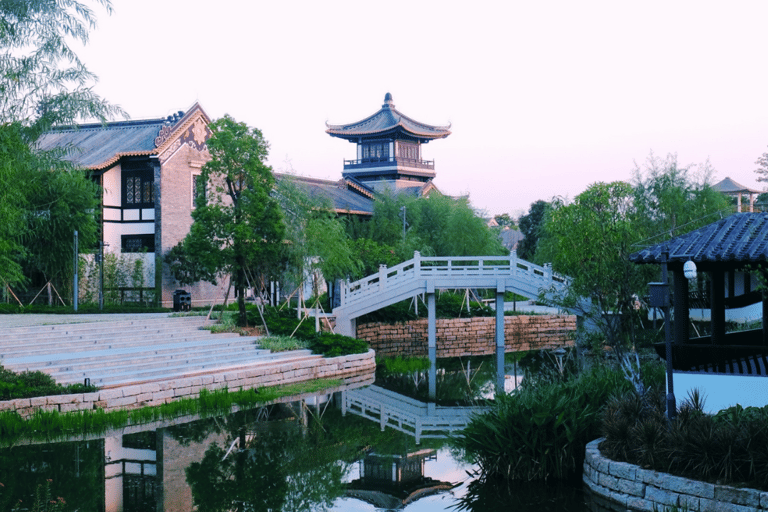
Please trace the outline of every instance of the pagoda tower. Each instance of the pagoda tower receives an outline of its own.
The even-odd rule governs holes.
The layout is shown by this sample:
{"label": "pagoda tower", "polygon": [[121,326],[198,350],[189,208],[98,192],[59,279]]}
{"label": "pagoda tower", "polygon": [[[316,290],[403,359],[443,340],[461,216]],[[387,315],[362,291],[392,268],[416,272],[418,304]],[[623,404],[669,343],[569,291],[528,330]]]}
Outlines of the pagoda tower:
{"label": "pagoda tower", "polygon": [[342,125],[328,125],[326,131],[329,135],[347,140],[357,145],[356,159],[344,161],[343,177],[353,179],[378,192],[388,189],[393,190],[412,188],[422,188],[435,177],[434,161],[422,160],[422,145],[434,139],[446,138],[450,133],[450,126],[434,126],[418,122],[399,112],[394,106],[391,93],[386,93],[382,108],[372,115],[358,122]]}

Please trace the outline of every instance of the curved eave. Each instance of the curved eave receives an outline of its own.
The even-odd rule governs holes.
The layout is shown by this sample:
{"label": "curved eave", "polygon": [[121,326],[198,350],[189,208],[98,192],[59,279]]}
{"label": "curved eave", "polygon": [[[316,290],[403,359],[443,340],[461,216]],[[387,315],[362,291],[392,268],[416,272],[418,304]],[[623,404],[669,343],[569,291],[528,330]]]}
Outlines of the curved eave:
{"label": "curved eave", "polygon": [[86,166],[85,168],[90,170],[97,171],[105,171],[116,164],[120,159],[124,157],[137,156],[149,156],[158,154],[158,149],[153,149],[155,150],[147,151],[125,152],[117,153],[107,160],[101,163],[94,165]]}
{"label": "curved eave", "polygon": [[388,108],[383,108],[374,114],[360,121],[344,125],[327,125],[326,133],[332,136],[346,139],[355,142],[362,137],[368,138],[378,136],[388,136],[397,133],[403,133],[417,139],[432,140],[446,137],[451,134],[450,126],[433,126],[416,121],[394,109]]}

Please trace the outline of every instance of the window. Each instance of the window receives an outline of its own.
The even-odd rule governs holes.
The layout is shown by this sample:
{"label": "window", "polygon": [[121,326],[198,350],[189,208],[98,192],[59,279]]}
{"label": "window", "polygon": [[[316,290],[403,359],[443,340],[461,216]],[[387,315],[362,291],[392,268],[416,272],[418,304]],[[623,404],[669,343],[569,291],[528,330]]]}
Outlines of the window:
{"label": "window", "polygon": [[121,238],[121,251],[124,253],[149,252],[155,252],[155,238],[154,234],[141,234],[139,235],[123,235]]}
{"label": "window", "polygon": [[195,208],[196,198],[201,195],[204,200],[207,195],[207,191],[204,183],[202,179],[200,174],[192,174],[192,193],[191,197],[192,201],[192,208]]}
{"label": "window", "polygon": [[123,208],[149,208],[154,207],[155,194],[154,185],[154,172],[150,169],[134,170],[125,165],[122,172],[123,200]]}
{"label": "window", "polygon": [[362,145],[362,159],[372,161],[380,161],[389,159],[389,142],[377,142],[375,143],[367,143]]}

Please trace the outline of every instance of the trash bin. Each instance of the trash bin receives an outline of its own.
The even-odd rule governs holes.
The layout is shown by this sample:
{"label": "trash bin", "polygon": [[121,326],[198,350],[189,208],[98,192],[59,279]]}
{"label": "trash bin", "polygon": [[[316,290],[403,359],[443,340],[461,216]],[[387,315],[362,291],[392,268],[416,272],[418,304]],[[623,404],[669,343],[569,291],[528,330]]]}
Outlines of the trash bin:
{"label": "trash bin", "polygon": [[189,311],[191,308],[191,294],[185,290],[178,289],[173,294],[173,311],[177,312],[180,311]]}

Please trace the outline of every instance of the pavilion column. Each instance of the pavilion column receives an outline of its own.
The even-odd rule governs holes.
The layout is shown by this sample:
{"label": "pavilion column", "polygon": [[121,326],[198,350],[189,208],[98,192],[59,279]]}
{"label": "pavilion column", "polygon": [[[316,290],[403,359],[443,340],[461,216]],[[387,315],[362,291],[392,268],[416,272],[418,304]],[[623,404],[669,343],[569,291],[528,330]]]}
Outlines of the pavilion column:
{"label": "pavilion column", "polygon": [[684,275],[682,268],[673,271],[674,301],[674,342],[678,344],[682,344],[687,342],[689,338],[689,284],[688,280]]}
{"label": "pavilion column", "polygon": [[710,312],[711,318],[711,328],[712,334],[711,339],[711,343],[716,345],[723,344],[725,340],[725,273],[721,270],[714,270],[710,273],[711,283]]}
{"label": "pavilion column", "polygon": [[427,297],[428,321],[428,356],[430,364],[428,379],[428,396],[430,401],[434,402],[436,399],[436,303],[434,283],[428,281],[426,293]]}
{"label": "pavilion column", "polygon": [[503,394],[505,389],[505,347],[504,302],[505,283],[501,280],[497,285],[495,300],[496,317],[495,328],[496,352],[496,364],[497,368],[496,389],[496,394]]}

